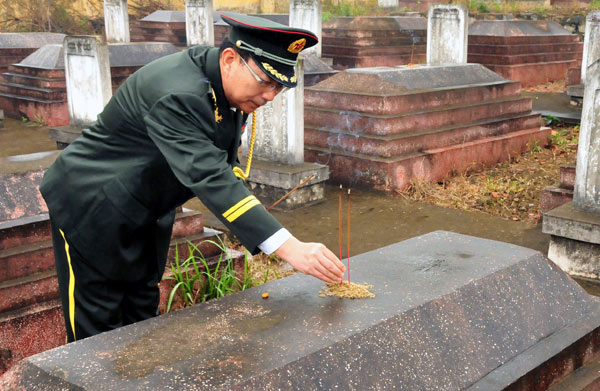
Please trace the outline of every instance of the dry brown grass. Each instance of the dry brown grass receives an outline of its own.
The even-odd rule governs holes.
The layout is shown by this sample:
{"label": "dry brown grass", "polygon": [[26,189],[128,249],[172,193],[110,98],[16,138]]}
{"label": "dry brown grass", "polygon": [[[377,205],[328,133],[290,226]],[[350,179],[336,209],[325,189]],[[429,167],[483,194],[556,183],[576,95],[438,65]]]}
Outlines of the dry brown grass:
{"label": "dry brown grass", "polygon": [[413,181],[407,191],[402,194],[406,198],[455,209],[477,211],[499,216],[516,221],[523,221],[535,224],[540,222],[540,196],[543,189],[558,182],[560,167],[576,161],[578,127],[558,127],[553,131],[552,144],[548,147],[530,146],[529,152],[513,158],[509,162],[501,163],[482,171],[467,172],[447,179],[440,183],[429,183],[419,180]]}

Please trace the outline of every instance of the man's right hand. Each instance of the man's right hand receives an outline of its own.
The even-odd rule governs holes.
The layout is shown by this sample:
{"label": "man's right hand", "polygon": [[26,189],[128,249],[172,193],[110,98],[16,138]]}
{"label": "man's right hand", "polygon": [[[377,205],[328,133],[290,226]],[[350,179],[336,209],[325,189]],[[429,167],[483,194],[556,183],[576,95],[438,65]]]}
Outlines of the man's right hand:
{"label": "man's right hand", "polygon": [[301,272],[315,277],[327,283],[339,282],[343,277],[345,270],[345,266],[337,257],[337,256],[324,245],[320,243],[310,243],[302,242],[292,236],[277,249],[275,253],[297,270]]}

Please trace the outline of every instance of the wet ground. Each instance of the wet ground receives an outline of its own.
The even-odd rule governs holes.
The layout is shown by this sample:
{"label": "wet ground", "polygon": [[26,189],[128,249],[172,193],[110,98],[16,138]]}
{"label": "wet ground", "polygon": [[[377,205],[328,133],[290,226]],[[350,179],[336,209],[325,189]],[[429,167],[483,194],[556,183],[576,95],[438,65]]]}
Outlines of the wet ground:
{"label": "wet ground", "polygon": [[[510,221],[478,212],[460,211],[407,200],[399,196],[361,189],[352,189],[350,200],[350,240],[349,251],[351,256],[365,252],[433,231],[444,230],[515,244],[547,253],[549,236],[541,232],[541,225]],[[322,242],[338,255],[339,251],[339,188],[335,185],[328,185],[326,191],[326,200],[319,204],[290,211],[273,211],[274,216],[300,240]],[[7,117],[4,129],[0,129],[0,157],[46,151],[56,150],[56,144],[50,139],[47,127],[28,124]],[[186,204],[185,207],[205,211],[205,225],[223,229],[223,225],[209,213],[199,200],[195,199]],[[347,228],[347,190],[343,190],[343,234],[342,257],[346,258],[348,253]],[[600,296],[600,288],[592,282],[582,281],[583,287]]]}

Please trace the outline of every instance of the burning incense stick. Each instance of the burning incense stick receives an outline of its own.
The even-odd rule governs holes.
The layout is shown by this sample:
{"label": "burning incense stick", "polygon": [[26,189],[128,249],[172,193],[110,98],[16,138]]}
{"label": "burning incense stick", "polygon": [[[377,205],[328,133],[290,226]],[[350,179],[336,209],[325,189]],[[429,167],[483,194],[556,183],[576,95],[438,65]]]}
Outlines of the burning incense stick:
{"label": "burning incense stick", "polygon": [[348,282],[350,285],[350,231],[350,194],[351,190],[349,189],[348,188],[347,199],[347,250],[348,278]]}
{"label": "burning incense stick", "polygon": [[339,206],[338,217],[339,223],[338,227],[339,239],[338,237],[339,245],[339,257],[340,261],[342,258],[342,186],[340,183],[339,200]]}

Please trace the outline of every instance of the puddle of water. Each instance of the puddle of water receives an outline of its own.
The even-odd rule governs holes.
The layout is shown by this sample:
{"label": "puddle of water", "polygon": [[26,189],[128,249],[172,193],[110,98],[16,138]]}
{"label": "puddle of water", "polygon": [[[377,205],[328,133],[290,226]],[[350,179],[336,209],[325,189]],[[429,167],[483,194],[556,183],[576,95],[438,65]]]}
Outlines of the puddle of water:
{"label": "puddle of water", "polygon": [[0,157],[4,157],[27,154],[46,151],[52,151],[57,149],[55,142],[49,138],[49,127],[34,125],[30,125],[14,119],[9,118],[5,118],[4,123],[4,128],[0,128]]}

